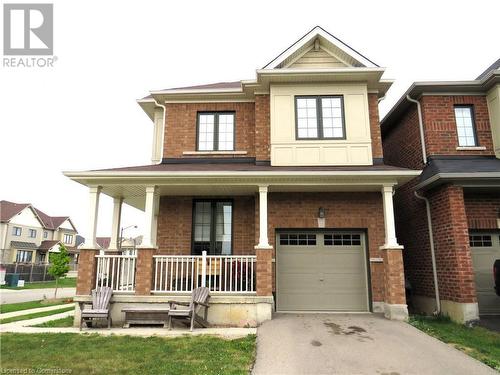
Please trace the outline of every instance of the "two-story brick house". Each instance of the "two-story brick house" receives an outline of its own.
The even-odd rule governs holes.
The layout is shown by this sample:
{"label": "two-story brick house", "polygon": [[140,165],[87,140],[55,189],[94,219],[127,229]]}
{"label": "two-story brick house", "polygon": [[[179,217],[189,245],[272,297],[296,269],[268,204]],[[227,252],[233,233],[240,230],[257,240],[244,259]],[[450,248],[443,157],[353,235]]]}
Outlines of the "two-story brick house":
{"label": "two-story brick house", "polygon": [[[392,196],[397,186],[415,178],[421,171],[384,165],[378,111],[378,100],[384,96],[392,82],[381,78],[385,70],[323,29],[316,27],[257,72],[256,79],[153,91],[138,102],[154,124],[151,165],[81,172],[65,172],[66,177],[90,187],[90,230],[82,249],[76,300],[88,300],[92,288],[108,284],[114,288],[113,321],[120,322],[120,307],[136,303],[163,303],[166,295],[187,294],[196,285],[208,285],[212,294],[209,320],[217,324],[254,325],[270,318],[273,311],[378,311],[393,319],[405,319],[407,315],[401,249],[395,234]],[[114,207],[110,251],[117,250],[121,205],[125,203],[143,210],[146,218],[144,236],[136,258],[120,255],[98,256],[95,234],[100,193],[113,197]],[[126,269],[136,266],[135,274],[128,276],[119,271],[124,263]]]}
{"label": "two-story brick house", "polygon": [[415,82],[381,122],[384,156],[384,161],[390,165],[423,170],[421,175],[396,191],[395,206],[398,238],[404,246],[405,272],[412,287],[412,303],[417,310],[428,312],[440,312],[462,322],[478,319],[479,314],[500,314],[500,298],[494,292],[493,261],[500,258],[500,75],[498,60],[475,80],[456,82]]}
{"label": "two-story brick house", "polygon": [[69,216],[50,216],[28,203],[23,204],[2,200],[0,202],[0,261],[3,263],[49,263],[49,252],[59,252],[59,244],[64,244],[68,249],[71,258],[75,261],[78,253],[76,246],[76,239],[77,231]]}

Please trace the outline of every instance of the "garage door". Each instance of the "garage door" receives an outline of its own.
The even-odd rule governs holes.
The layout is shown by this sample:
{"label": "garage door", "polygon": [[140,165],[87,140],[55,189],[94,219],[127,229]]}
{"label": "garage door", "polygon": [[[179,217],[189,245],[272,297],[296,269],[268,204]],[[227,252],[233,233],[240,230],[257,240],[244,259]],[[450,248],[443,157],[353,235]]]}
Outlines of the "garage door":
{"label": "garage door", "polygon": [[500,296],[497,296],[494,289],[493,268],[494,261],[500,258],[500,233],[470,233],[470,242],[475,278],[477,296],[480,314],[500,314]]}
{"label": "garage door", "polygon": [[326,231],[321,233],[313,232],[277,232],[276,282],[277,311],[369,311],[368,288],[366,257],[364,233],[360,232]]}

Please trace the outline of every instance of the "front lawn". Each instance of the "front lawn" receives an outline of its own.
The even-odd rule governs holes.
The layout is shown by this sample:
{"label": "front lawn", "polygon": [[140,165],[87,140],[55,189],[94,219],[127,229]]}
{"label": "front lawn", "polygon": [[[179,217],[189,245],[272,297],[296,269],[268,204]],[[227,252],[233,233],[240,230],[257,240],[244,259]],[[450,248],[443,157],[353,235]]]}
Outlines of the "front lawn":
{"label": "front lawn", "polygon": [[59,319],[49,321],[35,325],[31,326],[34,327],[52,328],[61,327],[71,327],[73,326],[74,318],[73,316],[67,316],[67,317]]}
{"label": "front lawn", "polygon": [[65,298],[67,299],[55,300],[49,300],[33,301],[0,305],[0,313],[7,313],[37,308],[48,307],[63,304],[69,303],[73,302],[72,298]]}
{"label": "front lawn", "polygon": [[0,324],[4,324],[11,323],[17,321],[27,320],[42,317],[58,314],[60,313],[69,311],[74,310],[75,306],[71,305],[72,306],[65,307],[58,309],[40,312],[16,316],[8,318],[0,319]]}
{"label": "front lawn", "polygon": [[[26,283],[24,287],[12,287],[5,285],[0,286],[0,288],[5,289],[17,290],[30,289],[53,288],[55,288],[55,280],[51,281]],[[58,285],[59,288],[76,288],[76,278],[63,278],[59,280]]]}
{"label": "front lawn", "polygon": [[470,328],[463,325],[457,324],[446,318],[438,318],[418,316],[412,316],[410,319],[410,324],[428,334],[444,342],[449,344],[462,351],[474,358],[499,371],[500,371],[500,334],[481,327],[474,327]]}
{"label": "front lawn", "polygon": [[0,372],[15,368],[42,372],[49,369],[70,370],[72,374],[243,374],[248,374],[255,357],[255,335],[250,335],[244,338],[232,340],[226,340],[210,336],[186,336],[177,338],[114,336],[100,336],[96,334],[85,335],[73,334],[8,334],[2,334],[1,356],[2,362]]}

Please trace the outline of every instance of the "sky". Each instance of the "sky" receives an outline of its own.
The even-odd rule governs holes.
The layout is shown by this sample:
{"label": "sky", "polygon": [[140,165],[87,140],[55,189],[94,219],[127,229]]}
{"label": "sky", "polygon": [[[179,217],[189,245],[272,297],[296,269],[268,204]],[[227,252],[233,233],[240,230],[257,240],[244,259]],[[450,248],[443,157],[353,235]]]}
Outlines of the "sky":
{"label": "sky", "polygon": [[[255,78],[255,70],[263,66],[315,26],[319,25],[386,69],[384,78],[397,80],[379,106],[382,118],[413,81],[428,80],[472,80],[499,57],[498,29],[499,1],[341,1],[186,1],[163,1],[55,0],[54,5],[54,54],[58,59],[51,68],[0,68],[0,198],[20,203],[29,202],[50,215],[71,217],[80,233],[86,234],[88,226],[88,189],[62,175],[62,171],[98,169],[151,163],[152,123],[135,101],[150,90],[215,82]],[[97,235],[109,237],[111,229],[112,199],[101,195]],[[122,226],[138,225],[124,233],[127,237],[141,234],[143,214],[125,205],[122,216]]]}

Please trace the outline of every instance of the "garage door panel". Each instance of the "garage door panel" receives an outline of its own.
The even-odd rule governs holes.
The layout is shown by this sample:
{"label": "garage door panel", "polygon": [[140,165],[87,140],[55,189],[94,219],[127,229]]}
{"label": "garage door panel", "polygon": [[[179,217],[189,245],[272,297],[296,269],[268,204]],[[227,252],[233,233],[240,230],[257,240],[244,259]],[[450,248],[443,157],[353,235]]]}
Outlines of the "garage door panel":
{"label": "garage door panel", "polygon": [[476,288],[476,292],[480,314],[500,314],[500,297],[496,295],[494,288],[493,269],[493,265],[496,259],[500,259],[500,234],[495,232],[491,233],[478,232],[476,233],[470,233],[470,237],[471,251],[474,270]]}
{"label": "garage door panel", "polygon": [[[278,236],[277,247],[277,310],[284,311],[368,311],[367,270],[363,234],[359,232],[344,234],[336,234],[342,232],[328,231],[328,237],[322,233],[308,234],[287,234],[283,239]],[[307,245],[299,245],[299,240],[308,237]],[[291,241],[295,241],[295,246],[290,245]]]}

